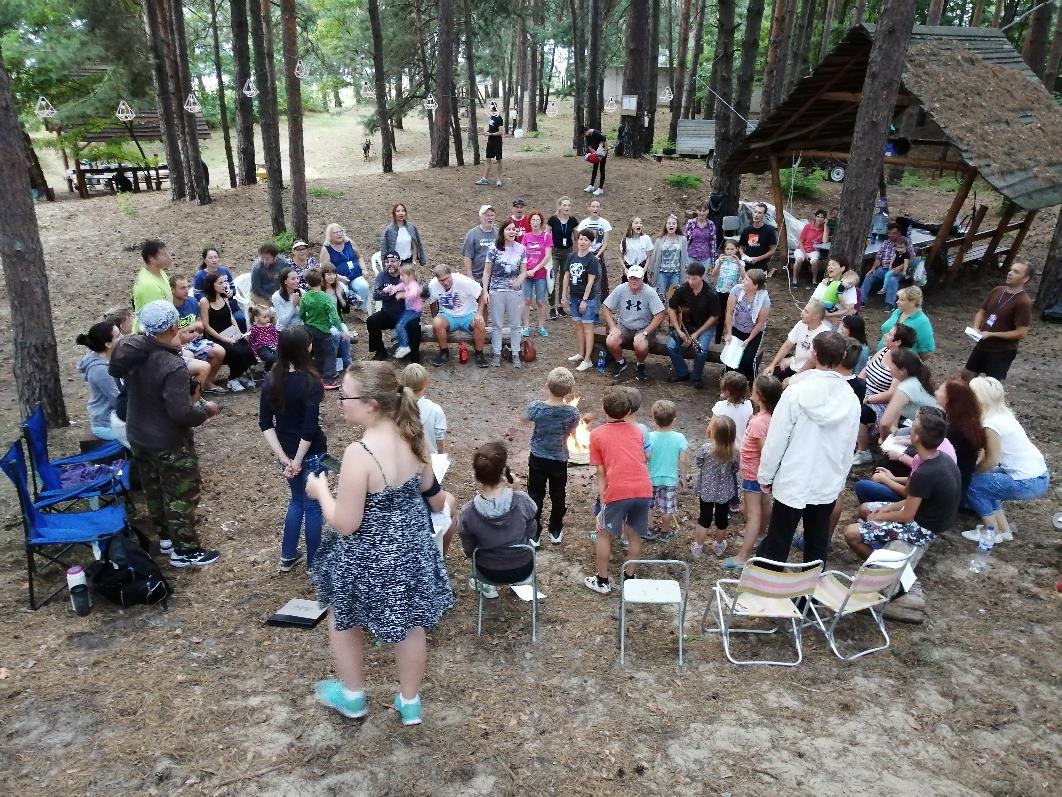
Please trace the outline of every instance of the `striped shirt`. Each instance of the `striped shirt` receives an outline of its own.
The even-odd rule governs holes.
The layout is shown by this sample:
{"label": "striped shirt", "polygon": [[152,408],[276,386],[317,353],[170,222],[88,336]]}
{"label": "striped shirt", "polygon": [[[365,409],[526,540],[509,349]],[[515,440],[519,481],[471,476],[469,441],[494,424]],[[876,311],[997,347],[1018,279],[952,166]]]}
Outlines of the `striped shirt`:
{"label": "striped shirt", "polygon": [[865,380],[867,384],[867,392],[871,395],[883,393],[889,390],[892,386],[893,378],[890,368],[882,362],[889,349],[883,348],[867,361]]}

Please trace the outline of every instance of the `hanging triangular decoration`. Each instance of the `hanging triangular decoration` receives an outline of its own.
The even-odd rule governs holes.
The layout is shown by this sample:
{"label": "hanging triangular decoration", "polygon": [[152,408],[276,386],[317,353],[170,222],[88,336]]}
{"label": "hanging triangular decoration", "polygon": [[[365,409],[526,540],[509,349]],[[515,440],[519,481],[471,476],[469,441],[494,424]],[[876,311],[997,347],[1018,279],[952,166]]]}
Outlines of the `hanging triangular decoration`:
{"label": "hanging triangular decoration", "polygon": [[660,100],[665,103],[669,103],[674,99],[674,95],[670,86],[667,86],[661,94],[660,96]]}
{"label": "hanging triangular decoration", "polygon": [[132,121],[136,116],[135,112],[125,100],[121,100],[118,106],[115,116],[120,120],[124,122]]}
{"label": "hanging triangular decoration", "polygon": [[557,102],[554,100],[548,104],[546,111],[546,115],[551,118],[557,117],[559,113],[557,105]]}
{"label": "hanging triangular decoration", "polygon": [[35,111],[36,116],[41,119],[53,118],[57,113],[55,109],[44,96],[39,96]]}
{"label": "hanging triangular decoration", "polygon": [[302,59],[298,59],[294,69],[294,76],[301,80],[309,76],[309,69],[304,63]]}
{"label": "hanging triangular decoration", "polygon": [[190,93],[187,98],[183,106],[185,111],[189,113],[196,114],[200,113],[202,111],[202,107],[200,103],[193,93]]}
{"label": "hanging triangular decoration", "polygon": [[246,97],[251,98],[258,96],[259,92],[257,88],[254,84],[253,79],[249,77],[242,88],[242,92]]}
{"label": "hanging triangular decoration", "polygon": [[375,86],[369,81],[365,79],[362,83],[362,91],[369,95],[375,95]]}
{"label": "hanging triangular decoration", "polygon": [[434,97],[433,93],[428,93],[423,103],[424,108],[428,111],[435,111],[438,107],[438,103]]}
{"label": "hanging triangular decoration", "polygon": [[617,105],[613,97],[610,96],[607,101],[604,109],[606,113],[615,113]]}

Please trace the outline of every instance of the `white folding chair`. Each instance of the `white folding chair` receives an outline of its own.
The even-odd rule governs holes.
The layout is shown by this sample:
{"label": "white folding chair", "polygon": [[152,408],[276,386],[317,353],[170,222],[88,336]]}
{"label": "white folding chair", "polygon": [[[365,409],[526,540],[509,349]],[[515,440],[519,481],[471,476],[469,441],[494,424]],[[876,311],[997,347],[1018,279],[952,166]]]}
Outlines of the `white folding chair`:
{"label": "white folding chair", "polygon": [[251,273],[242,273],[234,277],[233,282],[234,296],[232,297],[237,303],[247,319],[247,323],[250,324],[249,308],[252,304],[251,293]]}
{"label": "white folding chair", "polygon": [[[706,606],[701,620],[702,633],[720,633],[726,656],[734,664],[765,664],[781,666],[797,666],[802,660],[802,644],[801,633],[807,618],[807,606],[818,585],[823,566],[822,559],[806,563],[784,563],[754,556],[747,561],[738,579],[719,579],[714,588],[714,601],[718,611],[719,627],[705,627],[712,600]],[[775,634],[785,623],[789,623],[797,654],[796,659],[791,661],[763,660],[738,660],[730,653],[731,634]],[[775,623],[775,628],[734,628],[734,622],[738,620],[769,620]],[[803,599],[804,609],[799,609],[795,601]]]}
{"label": "white folding chair", "polygon": [[[834,570],[823,572],[814,593],[811,609],[814,619],[812,623],[822,631],[835,655],[845,661],[850,661],[872,653],[887,649],[891,643],[885,627],[882,610],[896,591],[902,574],[916,553],[916,549],[906,553],[897,552],[892,560],[866,561],[853,576]],[[842,654],[836,632],[837,626],[843,618],[864,611],[869,612],[884,639],[885,644],[848,655]],[[830,614],[828,623],[823,620],[820,610]]]}
{"label": "white folding chair", "polygon": [[626,571],[628,565],[658,566],[663,567],[675,566],[683,570],[683,578],[681,583],[675,579],[671,579],[621,578],[619,630],[620,634],[620,664],[623,665],[625,660],[625,643],[626,609],[628,603],[665,605],[673,605],[677,607],[678,657],[679,666],[683,665],[683,634],[686,602],[689,590],[690,570],[688,563],[680,560],[629,560],[623,563],[621,573]]}
{"label": "white folding chair", "polygon": [[530,553],[532,562],[532,570],[530,575],[522,581],[509,583],[498,582],[485,578],[479,571],[476,564],[477,555],[481,549],[477,548],[472,551],[471,575],[478,598],[477,625],[477,635],[482,636],[482,628],[483,610],[485,597],[479,585],[488,585],[496,587],[516,586],[529,584],[532,588],[531,613],[531,642],[537,642],[537,622],[538,600],[537,577],[537,558],[535,548],[529,543],[506,545],[505,550],[525,550]]}

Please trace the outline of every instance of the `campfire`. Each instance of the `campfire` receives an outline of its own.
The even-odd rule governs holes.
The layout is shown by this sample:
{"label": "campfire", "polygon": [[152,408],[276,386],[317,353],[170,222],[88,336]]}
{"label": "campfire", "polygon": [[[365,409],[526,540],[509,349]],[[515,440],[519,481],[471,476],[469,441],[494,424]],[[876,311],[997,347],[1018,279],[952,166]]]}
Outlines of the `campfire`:
{"label": "campfire", "polygon": [[[573,465],[589,465],[590,430],[586,421],[581,417],[578,424],[568,436],[567,445],[569,456],[569,463]],[[574,396],[565,403],[577,407],[579,396]]]}

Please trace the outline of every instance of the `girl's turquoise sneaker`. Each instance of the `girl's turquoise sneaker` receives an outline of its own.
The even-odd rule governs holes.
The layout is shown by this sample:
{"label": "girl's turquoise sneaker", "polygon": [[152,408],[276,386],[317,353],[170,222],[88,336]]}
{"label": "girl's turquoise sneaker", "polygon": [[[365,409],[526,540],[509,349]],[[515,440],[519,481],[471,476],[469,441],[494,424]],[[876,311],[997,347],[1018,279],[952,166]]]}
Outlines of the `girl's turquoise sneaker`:
{"label": "girl's turquoise sneaker", "polygon": [[354,719],[364,718],[368,713],[367,700],[364,693],[353,699],[348,698],[344,693],[343,685],[340,681],[333,679],[327,679],[317,683],[315,689],[315,696],[318,702],[337,711],[344,716]]}
{"label": "girl's turquoise sneaker", "polygon": [[403,725],[408,726],[412,726],[421,724],[421,702],[419,694],[412,702],[404,703],[400,693],[395,696],[394,703],[394,707],[401,717]]}

